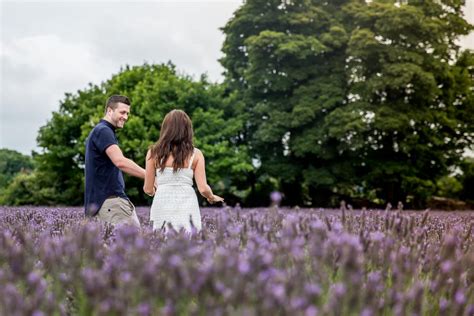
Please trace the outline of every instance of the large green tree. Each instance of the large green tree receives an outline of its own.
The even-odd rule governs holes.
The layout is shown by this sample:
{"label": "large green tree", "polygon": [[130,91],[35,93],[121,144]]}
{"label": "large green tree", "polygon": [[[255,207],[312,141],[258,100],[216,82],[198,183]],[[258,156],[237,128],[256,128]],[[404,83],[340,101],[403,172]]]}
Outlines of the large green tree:
{"label": "large green tree", "polygon": [[260,172],[276,177],[290,204],[307,202],[315,204],[331,204],[331,197],[358,196],[377,198],[394,202],[407,199],[408,194],[421,201],[434,191],[434,180],[447,173],[449,168],[458,162],[464,149],[473,143],[474,112],[472,70],[473,60],[470,52],[460,52],[456,42],[459,37],[468,33],[472,27],[463,19],[461,8],[465,1],[371,1],[249,0],[242,5],[223,29],[226,35],[223,47],[224,56],[221,61],[226,70],[226,86],[239,92],[239,99],[246,104],[245,116],[248,121],[246,135],[255,158],[261,162]]}
{"label": "large green tree", "polygon": [[[40,129],[37,140],[42,151],[35,156],[37,167],[33,176],[20,178],[12,189],[12,199],[15,192],[42,187],[44,195],[36,194],[33,200],[16,200],[11,204],[55,204],[78,205],[83,204],[84,180],[84,165],[85,141],[92,128],[103,117],[105,101],[110,94],[121,94],[129,96],[132,102],[130,115],[124,129],[118,131],[118,138],[123,154],[144,167],[146,152],[149,146],[158,140],[161,122],[167,112],[176,108],[184,110],[191,116],[194,125],[196,145],[202,150],[206,158],[208,180],[217,192],[232,200],[239,198],[246,194],[243,178],[252,168],[246,146],[241,144],[236,144],[235,140],[244,123],[241,119],[229,117],[231,102],[222,99],[223,92],[220,86],[209,82],[204,75],[198,81],[187,76],[178,74],[174,66],[168,64],[127,67],[100,85],[91,84],[86,88],[75,93],[68,93],[60,103],[59,110],[53,113],[47,124]],[[137,205],[144,204],[148,201],[142,192],[143,180],[125,176],[126,192]]]}
{"label": "large green tree", "polygon": [[456,42],[460,35],[466,35],[472,28],[462,16],[464,1],[375,1],[369,4],[362,2],[354,2],[344,8],[353,29],[347,51],[351,73],[350,93],[354,99],[352,103],[363,116],[367,117],[367,128],[357,130],[359,143],[366,144],[360,153],[366,163],[365,176],[369,186],[375,188],[383,199],[394,202],[412,197],[416,206],[421,208],[423,201],[435,191],[436,180],[449,172],[451,166],[458,165],[465,149],[474,143],[474,120],[473,69],[474,61],[472,52],[460,50]]}
{"label": "large green tree", "polygon": [[226,85],[240,92],[241,99],[248,105],[245,114],[248,123],[246,133],[256,159],[262,163],[259,172],[277,178],[289,204],[302,203],[316,197],[319,203],[336,184],[342,186],[353,177],[350,161],[339,158],[332,130],[339,126],[326,124],[327,116],[343,104],[346,93],[346,74],[344,68],[345,51],[348,35],[341,21],[341,1],[331,1],[326,4],[307,1],[260,1],[246,1],[223,29],[227,37],[223,46],[224,57],[221,61],[226,70]]}

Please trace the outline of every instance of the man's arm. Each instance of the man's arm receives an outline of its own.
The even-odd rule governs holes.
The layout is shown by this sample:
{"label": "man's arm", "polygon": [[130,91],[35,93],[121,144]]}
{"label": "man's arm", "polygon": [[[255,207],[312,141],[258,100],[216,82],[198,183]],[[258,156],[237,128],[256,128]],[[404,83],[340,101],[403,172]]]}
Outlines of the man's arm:
{"label": "man's arm", "polygon": [[114,144],[109,146],[105,151],[107,155],[117,168],[130,175],[144,179],[145,177],[145,170],[130,159],[126,158],[123,154],[121,150],[118,146]]}
{"label": "man's arm", "polygon": [[155,160],[151,158],[151,152],[149,149],[146,156],[145,169],[145,178],[143,190],[147,195],[152,196],[154,195],[156,190],[155,185],[155,175],[156,171],[154,161]]}

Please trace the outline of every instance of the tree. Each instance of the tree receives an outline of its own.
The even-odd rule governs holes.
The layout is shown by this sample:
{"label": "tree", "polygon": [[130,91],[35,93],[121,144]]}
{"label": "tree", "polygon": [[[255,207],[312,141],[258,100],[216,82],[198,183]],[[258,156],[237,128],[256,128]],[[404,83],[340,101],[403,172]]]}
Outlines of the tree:
{"label": "tree", "polygon": [[0,205],[12,205],[16,206],[21,205],[57,205],[61,197],[58,194],[52,187],[48,187],[48,178],[46,178],[44,174],[36,171],[30,172],[23,171],[16,174],[15,176],[6,188],[0,192]]}
{"label": "tree", "polygon": [[355,130],[360,143],[366,143],[358,153],[365,160],[364,177],[369,186],[377,190],[381,198],[392,203],[412,197],[415,207],[422,207],[424,201],[434,192],[437,179],[448,174],[450,167],[459,164],[462,154],[474,141],[474,109],[472,67],[474,63],[472,52],[467,51],[461,52],[456,42],[460,35],[468,34],[472,27],[464,20],[462,10],[464,1],[376,1],[369,3],[355,1],[344,8],[353,29],[347,51],[351,85],[349,91],[355,108],[361,115],[360,121],[366,121],[367,128]]}
{"label": "tree", "polygon": [[294,1],[250,0],[241,6],[223,29],[226,35],[221,63],[226,69],[226,86],[238,91],[240,100],[246,104],[245,115],[249,122],[246,133],[254,158],[261,161],[260,171],[279,179],[281,188],[288,197],[287,203],[334,204],[334,198],[374,195],[382,200],[394,203],[411,195],[418,207],[433,192],[436,179],[448,173],[448,168],[458,163],[464,149],[473,143],[473,136],[472,53],[459,51],[456,41],[460,35],[468,34],[472,27],[462,17],[462,2],[440,1],[336,1],[298,0]]}
{"label": "tree", "polygon": [[344,67],[344,53],[348,35],[340,20],[341,5],[344,1],[319,2],[301,1],[247,1],[236,13],[223,29],[226,35],[223,50],[225,56],[221,61],[226,70],[226,84],[231,88],[240,91],[240,98],[249,106],[246,110],[248,122],[247,136],[256,159],[261,162],[260,172],[279,179],[280,185],[286,196],[286,204],[299,204],[307,202],[329,203],[331,189],[337,186],[343,187],[352,177],[350,163],[339,158],[336,145],[340,140],[333,138],[338,126],[326,123],[328,114],[340,107],[344,101],[347,82]]}
{"label": "tree", "polygon": [[[204,75],[198,81],[184,75],[178,75],[173,64],[168,64],[127,67],[100,85],[90,85],[74,94],[67,93],[58,110],[52,114],[52,118],[40,129],[37,140],[43,151],[35,155],[37,166],[35,174],[28,179],[19,179],[15,191],[26,187],[26,191],[37,186],[39,180],[44,194],[31,201],[17,201],[13,203],[79,205],[83,204],[85,141],[91,129],[103,117],[105,102],[108,96],[114,94],[121,94],[129,96],[132,102],[131,113],[124,129],[118,131],[119,144],[125,155],[144,167],[147,148],[158,139],[161,122],[167,112],[175,108],[180,108],[187,112],[193,120],[197,147],[201,148],[206,157],[207,173],[210,183],[217,184],[216,191],[230,198],[238,196],[243,189],[239,182],[239,178],[252,168],[246,145],[234,145],[233,138],[242,127],[243,122],[226,115],[228,105],[222,98],[222,90],[218,85],[209,83]],[[142,190],[143,180],[125,176],[126,192],[137,205],[149,203]]]}
{"label": "tree", "polygon": [[12,180],[16,174],[22,171],[31,171],[33,168],[33,161],[31,157],[20,153],[16,151],[8,149],[0,149],[0,190],[6,187]]}
{"label": "tree", "polygon": [[15,181],[19,177],[24,177],[31,173],[34,167],[34,163],[32,157],[25,155],[13,150],[7,149],[0,149],[0,205],[3,205],[7,204],[11,205],[15,205],[14,200],[14,194],[10,188]]}

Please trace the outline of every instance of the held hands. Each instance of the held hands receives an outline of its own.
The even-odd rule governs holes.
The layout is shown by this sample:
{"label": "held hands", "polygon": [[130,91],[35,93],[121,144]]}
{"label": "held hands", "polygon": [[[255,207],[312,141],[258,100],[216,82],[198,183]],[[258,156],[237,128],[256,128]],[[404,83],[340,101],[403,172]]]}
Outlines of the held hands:
{"label": "held hands", "polygon": [[213,194],[211,197],[207,198],[207,201],[211,204],[213,204],[217,202],[222,202],[225,200],[221,197]]}
{"label": "held hands", "polygon": [[154,186],[152,191],[148,191],[145,189],[145,185],[143,189],[144,191],[148,196],[153,197],[155,195],[157,187],[155,186]]}

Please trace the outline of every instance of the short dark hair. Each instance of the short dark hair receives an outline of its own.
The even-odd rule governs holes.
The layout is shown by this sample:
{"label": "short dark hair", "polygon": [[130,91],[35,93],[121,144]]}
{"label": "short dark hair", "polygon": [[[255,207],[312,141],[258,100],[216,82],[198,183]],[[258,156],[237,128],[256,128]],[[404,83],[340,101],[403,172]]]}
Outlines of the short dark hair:
{"label": "short dark hair", "polygon": [[113,95],[109,97],[106,103],[105,110],[106,113],[107,111],[107,109],[110,108],[113,110],[114,110],[118,107],[118,103],[122,103],[126,104],[130,106],[130,101],[128,97],[120,95]]}

